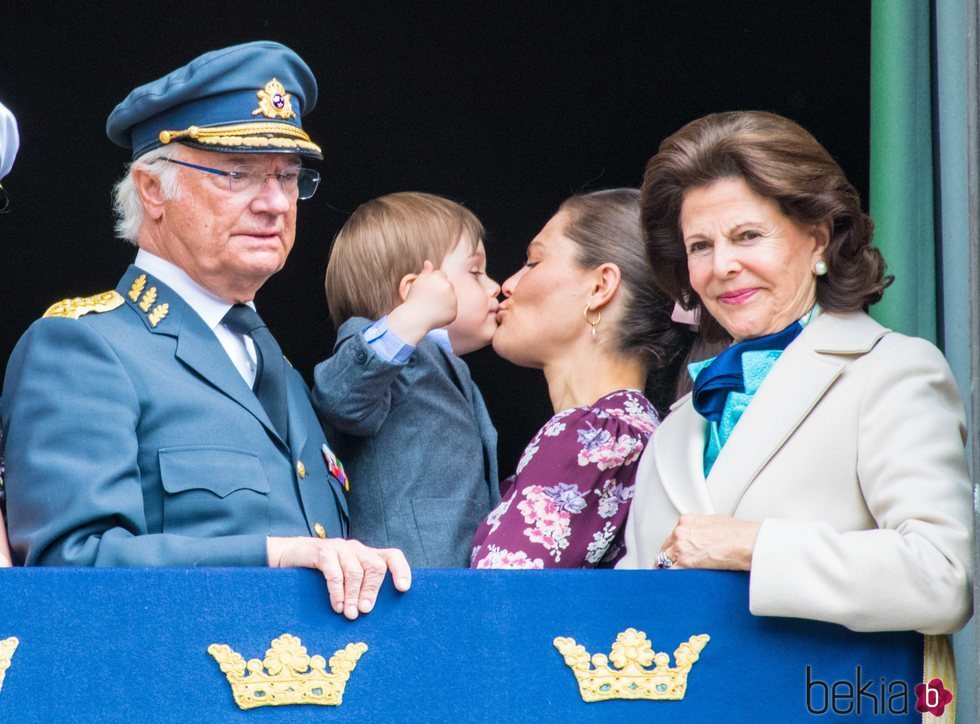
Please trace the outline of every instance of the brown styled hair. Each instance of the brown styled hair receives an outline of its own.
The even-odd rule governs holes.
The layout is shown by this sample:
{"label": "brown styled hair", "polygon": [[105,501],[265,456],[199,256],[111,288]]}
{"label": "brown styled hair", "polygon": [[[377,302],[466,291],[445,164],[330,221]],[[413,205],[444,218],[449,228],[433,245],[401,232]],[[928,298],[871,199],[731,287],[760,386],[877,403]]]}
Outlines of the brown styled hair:
{"label": "brown styled hair", "polygon": [[620,269],[620,291],[623,301],[623,315],[615,335],[616,351],[623,356],[641,359],[649,369],[646,394],[660,414],[665,414],[674,399],[674,383],[679,367],[694,337],[686,328],[671,321],[673,302],[656,284],[651,264],[645,250],[640,225],[640,193],[638,189],[618,188],[571,196],[558,209],[567,213],[567,220],[562,233],[577,246],[576,261],[585,268],[594,268],[604,263],[613,263]]}
{"label": "brown styled hair", "polygon": [[334,238],[326,271],[325,288],[331,319],[337,328],[350,317],[359,316],[374,320],[388,314],[398,303],[398,284],[405,275],[420,272],[426,259],[438,268],[445,256],[454,249],[464,233],[468,233],[474,248],[485,236],[484,227],[472,212],[454,201],[432,194],[417,192],[400,192],[386,195],[359,205]]}
{"label": "brown styled hair", "polygon": [[642,221],[647,249],[658,284],[687,309],[698,307],[704,340],[719,340],[728,334],[710,316],[690,284],[680,219],[681,208],[686,191],[725,178],[742,178],[755,193],[775,201],[782,212],[799,224],[814,224],[830,219],[832,226],[829,244],[823,256],[829,271],[817,279],[817,300],[823,310],[834,312],[863,311],[879,300],[894,277],[885,275],[885,262],[879,250],[872,245],[874,222],[861,208],[859,195],[836,162],[817,140],[797,123],[778,115],[757,110],[711,114],[689,123],[661,143],[658,153],[647,163],[642,189]]}

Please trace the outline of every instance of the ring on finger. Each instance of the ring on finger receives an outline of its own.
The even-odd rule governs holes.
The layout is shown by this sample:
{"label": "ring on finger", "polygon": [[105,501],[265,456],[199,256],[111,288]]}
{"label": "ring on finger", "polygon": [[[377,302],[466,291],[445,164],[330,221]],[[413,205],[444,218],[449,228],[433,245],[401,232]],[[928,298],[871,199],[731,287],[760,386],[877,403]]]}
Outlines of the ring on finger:
{"label": "ring on finger", "polygon": [[657,567],[661,569],[668,569],[674,566],[674,561],[670,558],[669,558],[664,550],[661,550],[658,555],[657,560]]}

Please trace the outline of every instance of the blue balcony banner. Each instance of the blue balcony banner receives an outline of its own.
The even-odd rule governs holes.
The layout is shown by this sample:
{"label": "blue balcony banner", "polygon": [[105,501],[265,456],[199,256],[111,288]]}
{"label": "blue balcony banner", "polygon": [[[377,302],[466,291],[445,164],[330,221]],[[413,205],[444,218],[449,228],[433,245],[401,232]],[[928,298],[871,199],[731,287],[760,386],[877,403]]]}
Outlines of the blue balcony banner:
{"label": "blue balcony banner", "polygon": [[[416,570],[411,591],[399,595],[387,582],[372,613],[350,623],[331,611],[323,578],[313,571],[248,569],[0,569],[0,641],[18,640],[0,689],[0,721],[200,722],[251,721],[439,722],[612,721],[723,722],[918,721],[915,687],[923,678],[923,636],[912,633],[856,633],[835,625],[801,620],[755,617],[748,613],[748,577],[739,573],[683,571],[565,571],[519,572]],[[218,661],[207,651],[213,644],[226,645],[245,660],[265,658],[271,643],[287,633],[298,638],[309,655],[329,658],[349,644],[366,644],[347,680],[340,706],[297,705],[240,709]],[[584,703],[576,678],[553,641],[567,636],[591,655],[609,656],[617,636],[631,628],[646,633],[654,651],[667,653],[667,668],[676,668],[675,650],[693,636],[710,636],[689,671],[685,697],[680,701],[618,700]],[[644,648],[628,637],[619,652]],[[274,653],[268,673],[286,660]],[[262,686],[256,696],[269,698],[270,686]]]}

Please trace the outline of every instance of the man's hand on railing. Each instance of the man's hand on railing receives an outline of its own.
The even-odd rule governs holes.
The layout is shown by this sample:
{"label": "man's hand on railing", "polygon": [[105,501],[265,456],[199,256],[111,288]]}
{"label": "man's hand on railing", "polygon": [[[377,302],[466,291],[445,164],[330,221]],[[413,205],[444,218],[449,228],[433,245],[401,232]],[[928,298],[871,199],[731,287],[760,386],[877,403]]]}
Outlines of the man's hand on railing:
{"label": "man's hand on railing", "polygon": [[360,614],[372,611],[387,570],[390,570],[396,590],[407,591],[411,584],[411,570],[403,553],[397,549],[377,549],[368,547],[355,540],[333,539],[321,539],[309,537],[268,537],[267,542],[268,565],[273,568],[294,567],[318,569],[325,578],[332,608],[352,621]]}

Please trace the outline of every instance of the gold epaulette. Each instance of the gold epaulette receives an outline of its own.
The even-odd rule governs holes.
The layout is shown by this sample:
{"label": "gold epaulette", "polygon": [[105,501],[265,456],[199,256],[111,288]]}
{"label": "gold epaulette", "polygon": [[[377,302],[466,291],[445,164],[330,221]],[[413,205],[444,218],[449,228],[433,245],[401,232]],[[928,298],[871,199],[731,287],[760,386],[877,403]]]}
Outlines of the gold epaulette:
{"label": "gold epaulette", "polygon": [[84,298],[80,297],[65,299],[50,306],[42,316],[47,317],[65,317],[77,319],[91,312],[101,313],[111,311],[123,305],[125,299],[117,292],[113,290]]}

